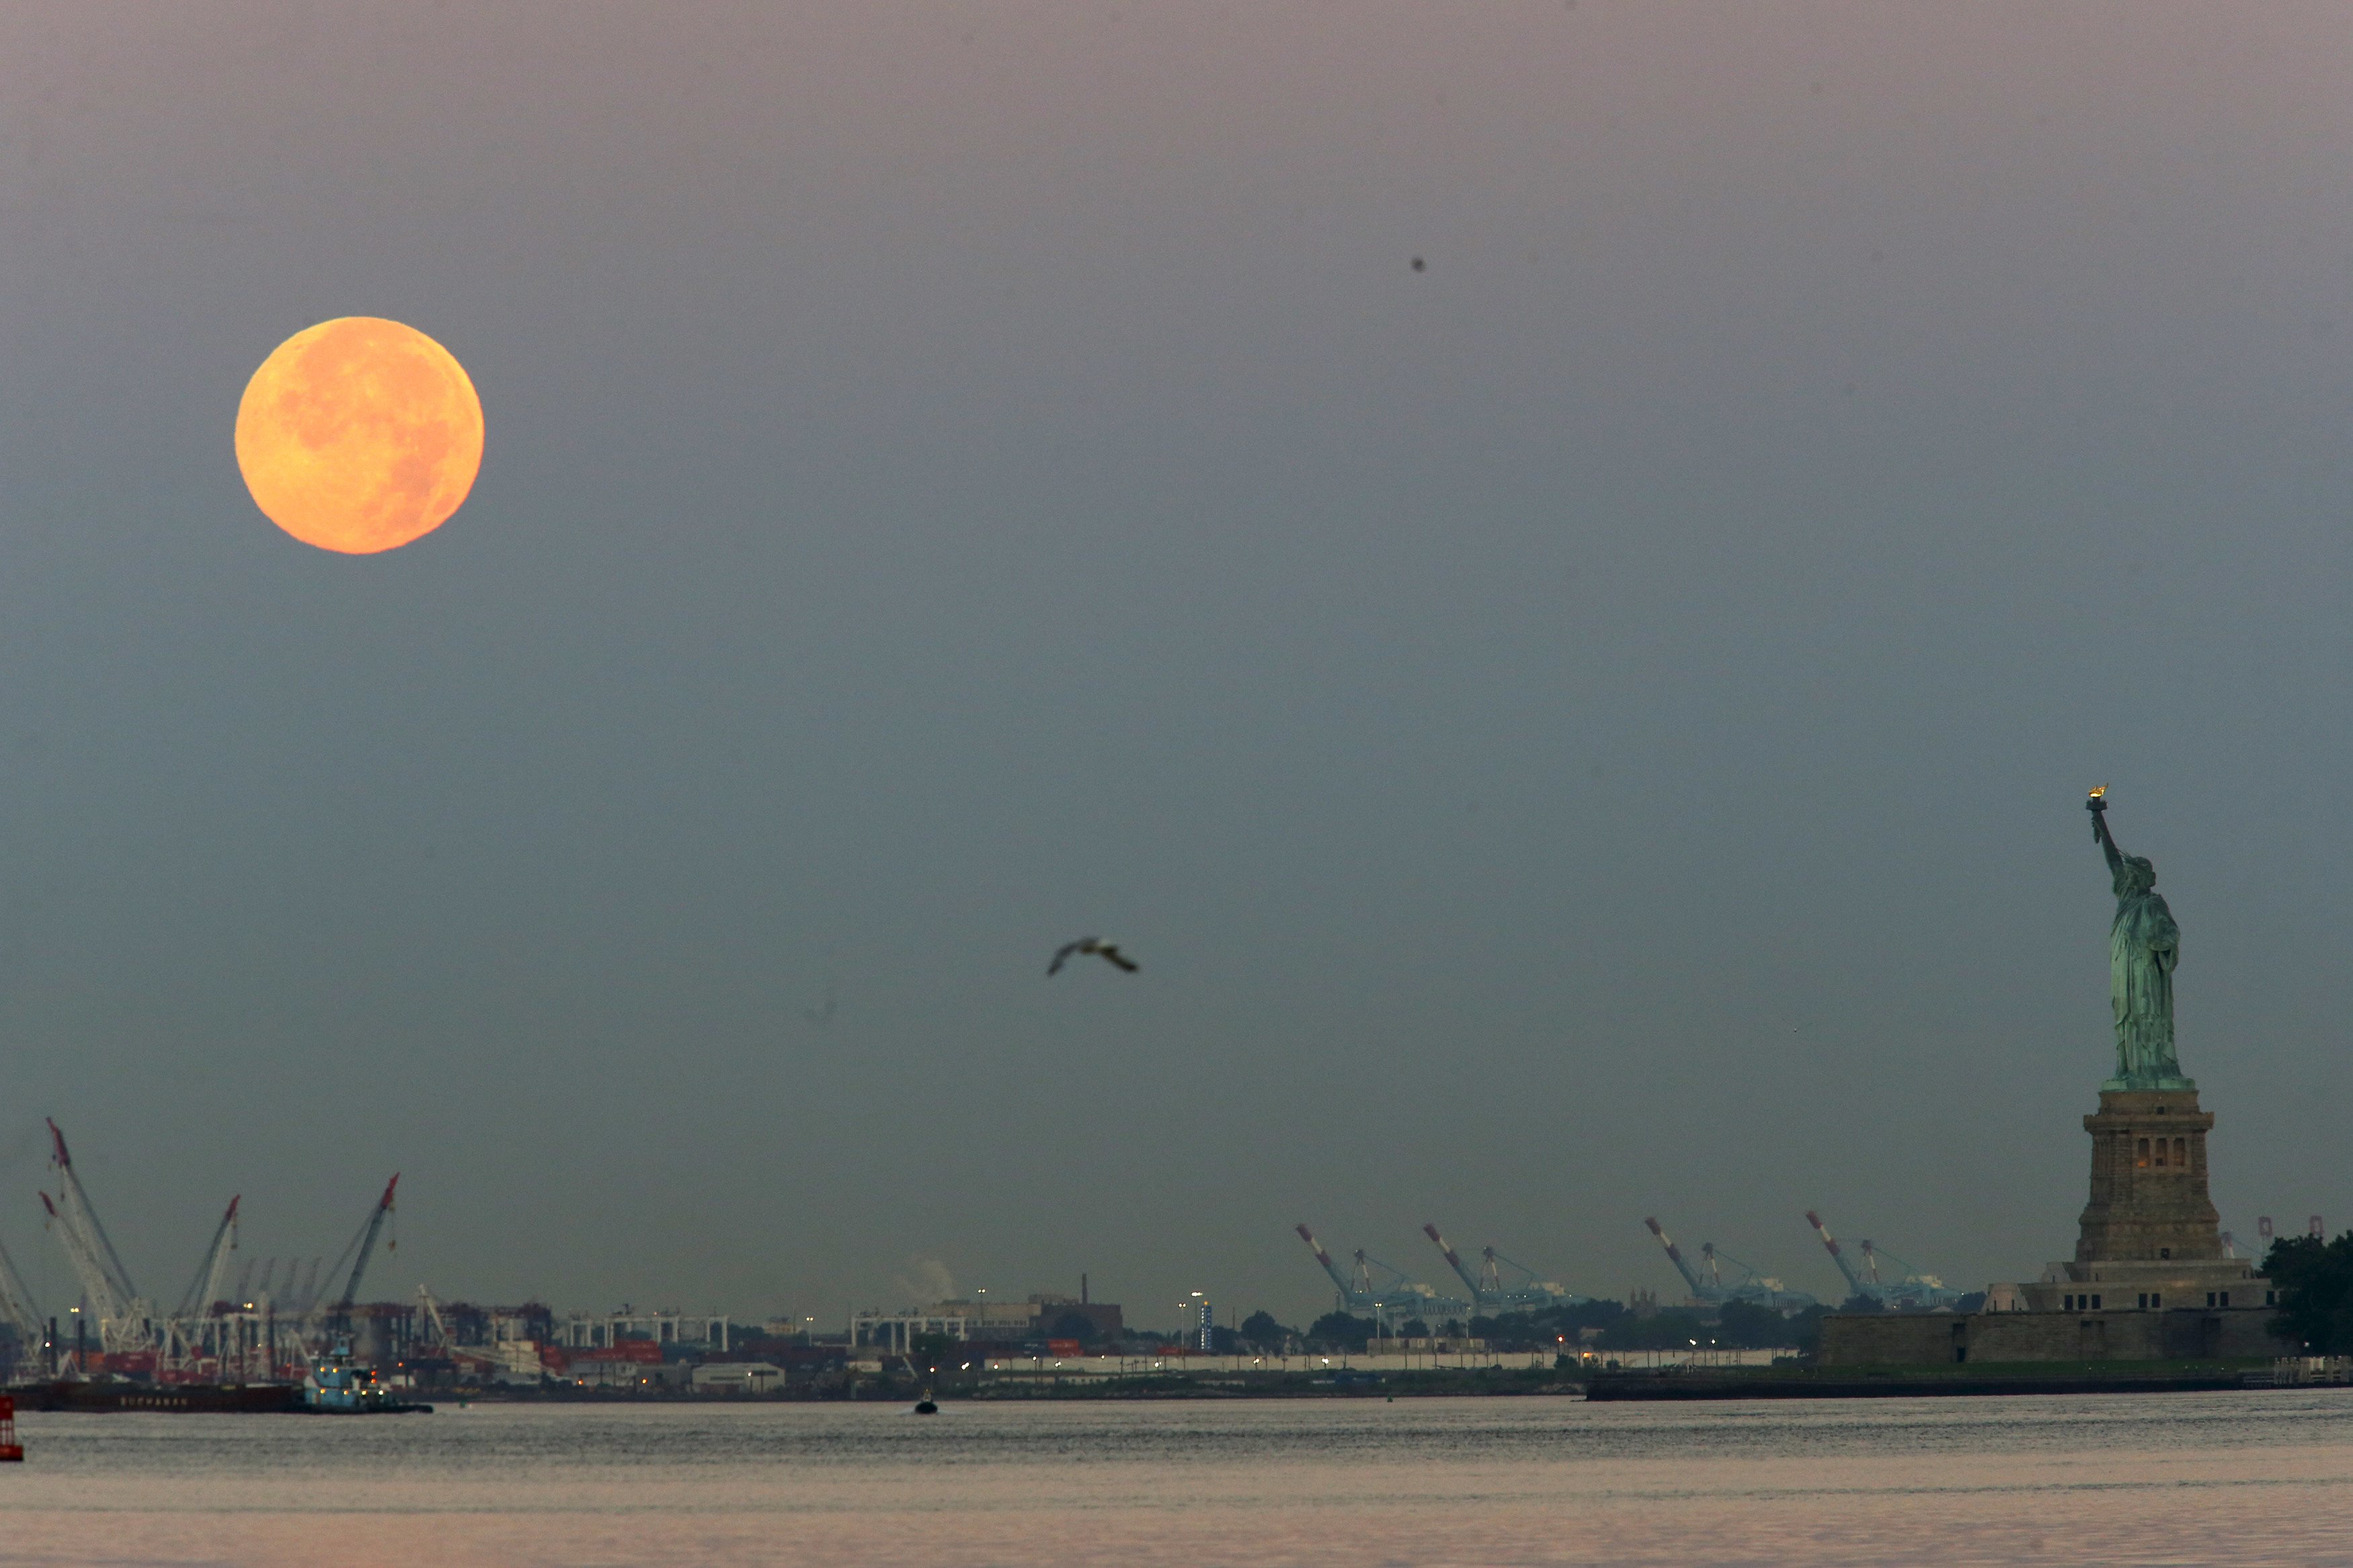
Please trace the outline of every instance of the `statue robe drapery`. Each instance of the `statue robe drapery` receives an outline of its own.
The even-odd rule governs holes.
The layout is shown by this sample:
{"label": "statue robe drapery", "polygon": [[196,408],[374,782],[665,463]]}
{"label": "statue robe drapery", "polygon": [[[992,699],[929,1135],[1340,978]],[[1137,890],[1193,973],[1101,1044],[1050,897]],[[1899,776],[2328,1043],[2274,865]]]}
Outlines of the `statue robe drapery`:
{"label": "statue robe drapery", "polygon": [[2175,1052],[2172,974],[2178,963],[2179,932],[2164,898],[2149,888],[2140,887],[2120,893],[2111,931],[2111,984],[2118,1057],[2117,1077],[2126,1079],[2179,1076]]}

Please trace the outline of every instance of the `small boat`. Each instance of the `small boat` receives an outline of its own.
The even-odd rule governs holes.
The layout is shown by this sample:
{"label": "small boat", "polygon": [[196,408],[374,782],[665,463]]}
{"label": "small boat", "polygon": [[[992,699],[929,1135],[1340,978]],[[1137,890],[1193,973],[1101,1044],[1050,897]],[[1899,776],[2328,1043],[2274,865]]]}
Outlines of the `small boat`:
{"label": "small boat", "polygon": [[927,1394],[913,1406],[913,1413],[920,1415],[934,1415],[938,1413],[938,1406],[935,1401]]}
{"label": "small boat", "polygon": [[431,1413],[432,1405],[399,1400],[391,1389],[378,1381],[373,1367],[354,1363],[349,1341],[339,1341],[313,1368],[304,1381],[302,1409],[314,1414],[366,1414]]}

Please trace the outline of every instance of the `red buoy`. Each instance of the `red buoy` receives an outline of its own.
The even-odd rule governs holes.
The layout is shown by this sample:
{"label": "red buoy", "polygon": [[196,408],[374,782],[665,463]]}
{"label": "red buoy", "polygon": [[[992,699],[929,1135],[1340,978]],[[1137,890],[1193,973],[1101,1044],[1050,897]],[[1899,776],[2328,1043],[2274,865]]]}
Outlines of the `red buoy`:
{"label": "red buoy", "polygon": [[16,1441],[14,1425],[14,1402],[12,1396],[0,1395],[0,1462],[21,1462],[25,1458],[23,1447]]}

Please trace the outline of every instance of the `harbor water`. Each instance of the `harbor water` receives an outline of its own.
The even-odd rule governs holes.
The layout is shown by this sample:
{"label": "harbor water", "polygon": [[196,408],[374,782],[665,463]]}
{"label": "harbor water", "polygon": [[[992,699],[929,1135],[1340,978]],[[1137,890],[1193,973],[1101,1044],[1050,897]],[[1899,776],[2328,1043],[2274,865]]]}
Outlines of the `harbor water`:
{"label": "harbor water", "polygon": [[1541,1398],[953,1404],[928,1418],[891,1405],[444,1405],[434,1415],[369,1417],[51,1414],[19,1417],[29,1462],[0,1476],[0,1564],[1121,1564],[1953,1563],[2353,1563],[2353,1389],[2222,1394],[1652,1405]]}

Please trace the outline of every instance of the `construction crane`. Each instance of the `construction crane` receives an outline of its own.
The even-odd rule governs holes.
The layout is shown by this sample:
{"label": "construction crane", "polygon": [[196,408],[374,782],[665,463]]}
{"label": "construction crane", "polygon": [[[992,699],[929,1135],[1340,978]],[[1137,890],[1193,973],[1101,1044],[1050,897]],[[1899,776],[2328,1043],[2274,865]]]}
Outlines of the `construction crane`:
{"label": "construction crane", "polygon": [[5,1247],[0,1246],[0,1319],[15,1330],[20,1352],[28,1353],[47,1343],[46,1320]]}
{"label": "construction crane", "polygon": [[[1534,1271],[1501,1255],[1492,1245],[1482,1249],[1482,1268],[1474,1274],[1431,1223],[1422,1228],[1453,1271],[1472,1292],[1473,1309],[1487,1315],[1535,1310],[1581,1304],[1591,1299],[1572,1293],[1556,1282],[1540,1279]],[[1503,1270],[1513,1271],[1507,1284]]]}
{"label": "construction crane", "polygon": [[1465,1266],[1451,1245],[1447,1243],[1432,1223],[1426,1223],[1422,1229],[1438,1248],[1449,1266],[1472,1292],[1474,1308],[1487,1307],[1486,1294],[1482,1288],[1482,1281]]}
{"label": "construction crane", "polygon": [[1402,1270],[1371,1257],[1361,1247],[1354,1252],[1354,1294],[1367,1302],[1375,1320],[1385,1331],[1417,1317],[1432,1325],[1452,1319],[1467,1319],[1471,1314],[1471,1302],[1441,1295],[1430,1285],[1410,1279]]}
{"label": "construction crane", "polygon": [[480,1380],[496,1380],[501,1362],[494,1351],[480,1347],[460,1346],[455,1342],[438,1302],[426,1285],[419,1283],[417,1293],[423,1331],[410,1351],[411,1356],[437,1356],[449,1361],[462,1375]]}
{"label": "construction crane", "polygon": [[417,1292],[420,1309],[429,1331],[428,1334],[420,1336],[422,1349],[438,1350],[445,1354],[452,1348],[453,1343],[438,1303],[425,1284],[420,1283]]}
{"label": "construction crane", "polygon": [[96,1215],[72,1165],[66,1141],[53,1120],[47,1121],[52,1137],[51,1163],[57,1173],[59,1194],[54,1202],[46,1192],[39,1194],[84,1295],[99,1321],[100,1350],[109,1353],[142,1352],[153,1343],[153,1307],[138,1294]]}
{"label": "construction crane", "polygon": [[[1717,1300],[1744,1301],[1786,1313],[1797,1311],[1817,1304],[1817,1299],[1808,1293],[1788,1289],[1778,1279],[1767,1276],[1752,1266],[1718,1249],[1713,1242],[1703,1242],[1703,1268],[1722,1295]],[[1728,1283],[1725,1279],[1724,1268],[1729,1263],[1737,1271]]]}
{"label": "construction crane", "polygon": [[[1862,1268],[1852,1263],[1823,1225],[1816,1212],[1809,1210],[1806,1216],[1848,1282],[1851,1293],[1891,1310],[1931,1310],[1957,1309],[1966,1293],[1945,1287],[1937,1277],[1922,1273],[1865,1239],[1859,1244],[1864,1260]],[[1884,1258],[1901,1271],[1891,1278],[1883,1275],[1878,1260]]]}
{"label": "construction crane", "polygon": [[236,1249],[240,1195],[232,1198],[174,1316],[184,1321],[207,1316],[215,1303],[222,1299],[221,1288],[231,1253]]}
{"label": "construction crane", "polygon": [[1353,1269],[1341,1269],[1305,1225],[1295,1227],[1337,1289],[1339,1309],[1353,1315],[1368,1315],[1384,1327],[1417,1316],[1432,1322],[1469,1317],[1472,1303],[1441,1295],[1429,1285],[1411,1280],[1403,1271],[1371,1257],[1361,1248],[1353,1253]]}
{"label": "construction crane", "polygon": [[175,1310],[163,1321],[157,1349],[158,1380],[201,1375],[207,1359],[217,1363],[222,1354],[227,1324],[216,1313],[229,1258],[236,1246],[239,1197],[233,1197]]}
{"label": "construction crane", "polygon": [[1306,1225],[1303,1223],[1295,1226],[1296,1232],[1309,1247],[1319,1264],[1333,1282],[1338,1294],[1338,1310],[1354,1312],[1357,1304],[1352,1300],[1353,1283],[1349,1276],[1340,1268]]}
{"label": "construction crane", "polygon": [[1708,1300],[1709,1285],[1683,1256],[1677,1247],[1666,1234],[1655,1217],[1647,1217],[1644,1223],[1652,1235],[1661,1242],[1671,1263],[1685,1281],[1694,1300]]}
{"label": "construction crane", "polygon": [[1827,1230],[1816,1211],[1808,1210],[1806,1216],[1850,1288],[1851,1295],[1876,1299],[1870,1285],[1848,1259],[1840,1246]]}
{"label": "construction crane", "polygon": [[[1865,1273],[1875,1297],[1891,1309],[1913,1310],[1957,1310],[1967,1293],[1945,1287],[1938,1277],[1926,1274],[1865,1238],[1859,1245],[1865,1260]],[[1892,1277],[1883,1277],[1879,1260],[1883,1258],[1894,1266]]]}
{"label": "construction crane", "polygon": [[395,1173],[361,1228],[326,1273],[331,1281],[343,1272],[346,1258],[350,1260],[349,1273],[343,1276],[343,1285],[329,1310],[338,1319],[348,1313],[355,1300],[383,1227],[394,1211],[395,1194],[399,1174]]}
{"label": "construction crane", "polygon": [[[1655,1218],[1645,1218],[1646,1226],[1660,1240],[1670,1259],[1690,1289],[1694,1301],[1718,1308],[1728,1301],[1739,1301],[1788,1313],[1817,1304],[1810,1294],[1787,1289],[1779,1279],[1763,1275],[1751,1266],[1716,1248],[1713,1242],[1703,1243],[1701,1262],[1696,1266],[1685,1259]],[[1728,1281],[1724,1274],[1726,1263],[1736,1271]]]}
{"label": "construction crane", "polygon": [[[1535,1310],[1542,1306],[1563,1307],[1588,1304],[1595,1299],[1570,1291],[1557,1282],[1540,1279],[1535,1271],[1501,1254],[1490,1245],[1482,1248],[1482,1279],[1487,1289],[1515,1310]],[[1504,1270],[1511,1271],[1507,1281]]]}

